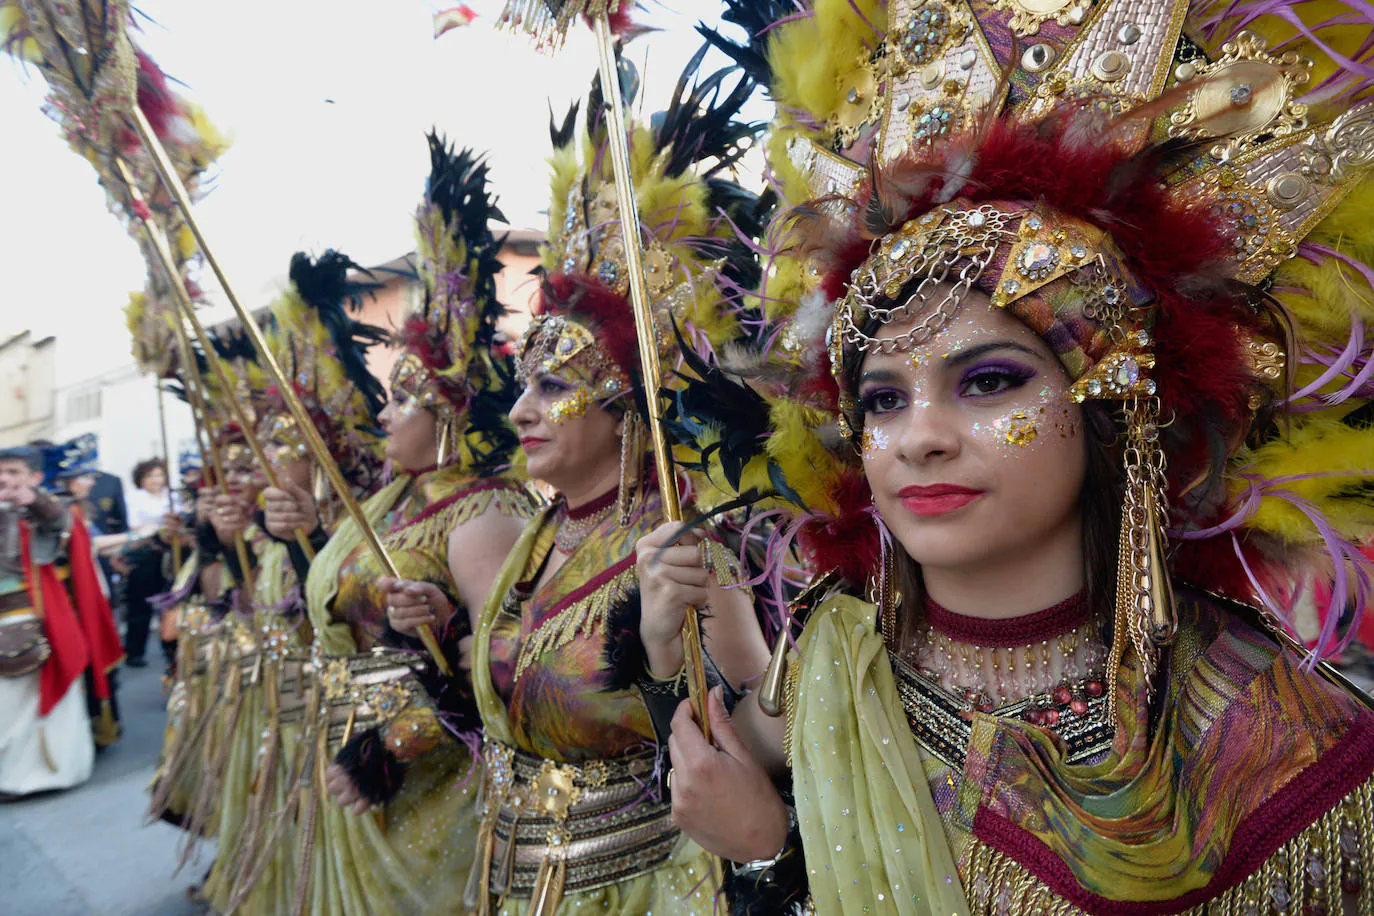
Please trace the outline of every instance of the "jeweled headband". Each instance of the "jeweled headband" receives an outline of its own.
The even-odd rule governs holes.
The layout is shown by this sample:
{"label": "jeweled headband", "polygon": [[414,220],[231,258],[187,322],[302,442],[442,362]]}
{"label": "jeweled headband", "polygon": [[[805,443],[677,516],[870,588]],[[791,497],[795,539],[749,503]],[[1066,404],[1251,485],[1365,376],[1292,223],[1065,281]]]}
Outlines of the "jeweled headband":
{"label": "jeweled headband", "polygon": [[[884,237],[874,251],[852,275],[827,338],[832,371],[841,383],[859,354],[905,352],[932,338],[955,317],[971,288],[987,292],[994,307],[1005,308],[1045,340],[1075,382],[1070,394],[1077,400],[1154,393],[1154,384],[1143,371],[1151,367],[1148,305],[1153,297],[1132,278],[1111,238],[1101,229],[1045,208],[1016,203],[954,201],[918,216]],[[876,336],[883,325],[915,319],[911,327],[898,336]],[[855,404],[851,393],[841,393],[843,414],[852,416]]]}
{"label": "jeweled headband", "polygon": [[402,392],[421,407],[443,410],[452,406],[435,377],[416,355],[407,351],[396,361],[391,374],[391,390]]}
{"label": "jeweled headband", "polygon": [[593,396],[602,402],[613,400],[631,389],[630,378],[598,343],[590,330],[575,320],[559,315],[541,315],[533,319],[521,338],[517,359],[517,371],[519,378],[526,382],[541,373],[554,373],[567,366],[577,373],[591,386]]}

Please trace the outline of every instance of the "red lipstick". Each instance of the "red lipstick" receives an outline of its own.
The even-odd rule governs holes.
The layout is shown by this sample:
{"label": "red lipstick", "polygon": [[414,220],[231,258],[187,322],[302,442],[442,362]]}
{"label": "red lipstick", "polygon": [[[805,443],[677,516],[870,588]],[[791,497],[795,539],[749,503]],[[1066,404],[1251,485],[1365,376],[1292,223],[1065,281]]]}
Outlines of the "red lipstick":
{"label": "red lipstick", "polygon": [[912,486],[904,488],[898,492],[901,503],[909,511],[918,516],[936,516],[946,514],[967,505],[983,495],[984,491],[948,484],[937,484],[929,486]]}
{"label": "red lipstick", "polygon": [[549,440],[537,437],[530,436],[528,437],[522,437],[519,441],[523,449],[527,451],[534,447],[547,443]]}

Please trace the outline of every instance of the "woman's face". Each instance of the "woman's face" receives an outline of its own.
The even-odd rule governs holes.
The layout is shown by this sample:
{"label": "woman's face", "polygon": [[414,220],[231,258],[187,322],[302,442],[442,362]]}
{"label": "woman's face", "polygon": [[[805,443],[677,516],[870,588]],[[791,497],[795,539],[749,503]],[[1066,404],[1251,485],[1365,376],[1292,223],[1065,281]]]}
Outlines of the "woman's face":
{"label": "woman's face", "polygon": [[385,456],[405,471],[419,471],[430,467],[437,463],[438,429],[437,418],[433,412],[420,406],[418,402],[403,391],[393,390],[391,399],[379,417],[383,427],[386,431]]}
{"label": "woman's face", "polygon": [[153,468],[145,473],[142,480],[142,488],[153,495],[159,495],[164,491],[167,481],[167,476],[165,471],[160,468]]}
{"label": "woman's face", "polygon": [[264,450],[276,474],[281,482],[289,482],[307,491],[312,488],[312,465],[309,459],[299,458],[299,450],[293,447],[284,447],[272,441],[265,444]]}
{"label": "woman's face", "polygon": [[[1065,539],[1081,537],[1080,493],[1088,465],[1081,408],[1068,399],[1069,377],[1042,339],[1005,310],[992,307],[986,295],[971,290],[957,316],[943,330],[913,349],[888,355],[869,354],[862,365],[856,394],[863,414],[862,460],[880,515],[911,557],[925,569],[976,570]],[[911,329],[912,320],[884,326],[879,336],[892,337]]]}
{"label": "woman's face", "polygon": [[83,500],[87,498],[93,488],[95,480],[93,475],[84,474],[70,478],[66,481],[66,487],[70,495],[77,500]]}
{"label": "woman's face", "polygon": [[600,479],[619,466],[619,419],[598,404],[593,395],[591,386],[573,370],[566,367],[553,373],[539,373],[529,379],[523,392],[510,412],[510,417],[518,432],[530,476],[548,483],[561,492],[581,489],[587,482]]}

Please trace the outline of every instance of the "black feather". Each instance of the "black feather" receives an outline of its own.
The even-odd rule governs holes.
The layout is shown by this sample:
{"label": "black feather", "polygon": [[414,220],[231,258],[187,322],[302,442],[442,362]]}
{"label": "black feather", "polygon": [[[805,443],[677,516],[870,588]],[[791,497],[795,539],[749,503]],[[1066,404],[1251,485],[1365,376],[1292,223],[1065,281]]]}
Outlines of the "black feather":
{"label": "black feather", "polygon": [[738,41],[722,35],[720,31],[701,23],[696,30],[712,45],[727,55],[757,83],[764,86],[771,86],[773,75],[767,57],[767,46],[771,26],[778,21],[799,11],[797,0],[725,0],[726,9],[721,17],[723,21],[741,27],[746,37]]}
{"label": "black feather", "polygon": [[[497,297],[495,278],[503,266],[497,255],[505,241],[494,236],[490,227],[492,221],[506,222],[490,192],[488,163],[469,148],[457,149],[431,130],[428,137],[432,165],[425,198],[440,209],[456,238],[461,238],[470,259],[475,261],[475,268],[468,270],[474,294],[484,310],[475,337],[470,377],[474,394],[469,407],[469,428],[478,435],[468,437],[474,457],[473,470],[480,475],[490,475],[509,465],[518,445],[518,436],[506,418],[518,395],[513,359],[493,351],[498,321],[507,311]],[[570,132],[575,109],[560,130]],[[476,354],[489,354],[489,359],[483,361]]]}
{"label": "black feather", "polygon": [[[742,106],[754,92],[757,84],[739,67],[727,67],[700,79],[700,67],[711,44],[703,44],[684,69],[675,87],[669,108],[653,119],[656,151],[669,151],[664,173],[670,177],[680,175],[692,166],[714,158],[716,162],[703,173],[703,178],[733,166],[750,146],[747,142],[761,130],[762,125],[736,120]],[[733,89],[724,93],[726,79],[733,74],[740,75]]]}
{"label": "black feather", "polygon": [[606,642],[603,648],[603,668],[606,672],[603,690],[609,692],[631,690],[638,681],[645,678],[649,670],[647,658],[640,634],[640,625],[642,613],[641,594],[637,585],[632,588],[608,610],[606,629]]}
{"label": "black feather", "polygon": [[374,727],[362,731],[355,735],[341,748],[334,761],[347,773],[360,795],[373,805],[384,805],[394,798],[402,786],[407,767],[386,748],[380,727]]}
{"label": "black feather", "polygon": [[559,150],[566,148],[573,140],[576,119],[580,106],[580,101],[573,101],[560,124],[555,120],[550,103],[550,136],[554,149]]}
{"label": "black feather", "polygon": [[349,380],[364,395],[371,418],[376,422],[388,399],[383,383],[373,375],[366,363],[366,352],[370,346],[390,340],[390,336],[384,329],[352,319],[347,314],[348,309],[360,310],[365,296],[374,294],[383,284],[349,280],[351,270],[371,276],[369,272],[341,253],[331,248],[314,261],[302,251],[293,255],[289,273],[290,280],[303,301],[313,308],[331,338],[338,358]]}

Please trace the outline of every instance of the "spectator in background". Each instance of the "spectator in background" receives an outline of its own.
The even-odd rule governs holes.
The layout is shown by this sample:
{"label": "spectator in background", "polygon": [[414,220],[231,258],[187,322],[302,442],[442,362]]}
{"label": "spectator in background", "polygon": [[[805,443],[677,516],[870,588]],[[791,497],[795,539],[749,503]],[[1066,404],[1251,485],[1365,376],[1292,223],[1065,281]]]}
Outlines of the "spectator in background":
{"label": "spectator in background", "polygon": [[[162,565],[167,547],[157,535],[169,507],[167,470],[162,460],[154,458],[139,462],[131,472],[135,488],[129,495],[127,501],[129,529],[127,535],[129,545],[124,554],[128,567],[125,591],[126,621],[125,647],[128,666],[137,668],[146,667],[146,643],[154,610],[148,599],[168,589],[169,578]],[[164,652],[170,665],[173,657],[164,645]]]}

